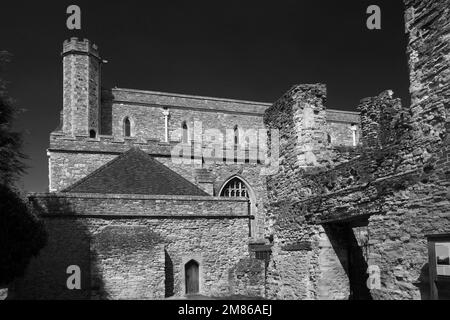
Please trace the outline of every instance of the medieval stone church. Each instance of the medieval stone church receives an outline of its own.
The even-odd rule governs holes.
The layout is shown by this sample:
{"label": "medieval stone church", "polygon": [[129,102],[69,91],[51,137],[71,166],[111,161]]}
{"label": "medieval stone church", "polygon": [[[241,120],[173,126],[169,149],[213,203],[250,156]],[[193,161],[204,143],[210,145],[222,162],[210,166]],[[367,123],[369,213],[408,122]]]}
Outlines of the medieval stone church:
{"label": "medieval stone church", "polygon": [[[118,88],[106,89],[101,86],[103,61],[98,47],[88,40],[73,38],[64,42],[62,55],[64,98],[59,127],[50,134],[49,159],[49,193],[29,195],[29,200],[45,221],[49,235],[48,245],[31,264],[25,277],[17,281],[10,290],[16,299],[161,299],[196,294],[211,297],[247,296],[274,299],[419,299],[428,297],[432,274],[429,270],[427,235],[449,231],[448,158],[449,65],[448,10],[443,1],[407,1],[406,28],[410,38],[411,106],[402,106],[389,90],[376,97],[363,99],[356,113],[326,108],[326,86],[321,84],[294,86],[275,103],[266,103]],[[278,143],[276,170],[262,175],[268,164],[268,150]],[[68,286],[69,269],[79,268],[81,283],[76,289]],[[368,285],[369,270],[375,270],[374,285]],[[258,134],[271,131],[278,133],[265,140]],[[433,33],[421,30],[428,23],[435,27]],[[426,63],[437,59],[441,67],[432,67]],[[213,130],[217,138],[209,139]]]}

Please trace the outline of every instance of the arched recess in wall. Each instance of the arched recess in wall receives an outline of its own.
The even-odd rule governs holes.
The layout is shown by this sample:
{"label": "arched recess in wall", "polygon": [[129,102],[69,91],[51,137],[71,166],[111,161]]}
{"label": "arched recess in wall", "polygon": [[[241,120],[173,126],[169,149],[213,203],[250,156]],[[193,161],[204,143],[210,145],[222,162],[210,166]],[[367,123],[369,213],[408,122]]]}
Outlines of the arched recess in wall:
{"label": "arched recess in wall", "polygon": [[95,139],[97,136],[96,131],[92,129],[92,130],[89,131],[89,135],[91,139]]}
{"label": "arched recess in wall", "polygon": [[126,137],[131,137],[132,132],[131,131],[131,127],[132,125],[130,120],[129,117],[125,117],[123,121],[123,135]]}
{"label": "arched recess in wall", "polygon": [[199,263],[195,260],[190,260],[190,261],[186,263],[184,267],[185,277],[185,285],[186,293],[187,295],[194,294],[198,294],[200,290],[200,284]]}
{"label": "arched recess in wall", "polygon": [[186,121],[183,121],[181,126],[182,132],[182,142],[184,143],[188,143],[189,138],[189,134],[188,127]]}
{"label": "arched recess in wall", "polygon": [[253,236],[255,233],[257,212],[256,199],[255,193],[248,182],[242,177],[238,175],[233,175],[228,179],[224,182],[220,189],[219,194],[220,197],[226,197],[230,198],[237,197],[241,197],[248,198],[250,203],[249,206],[249,214],[255,216],[255,219],[251,220],[250,232],[250,236]]}

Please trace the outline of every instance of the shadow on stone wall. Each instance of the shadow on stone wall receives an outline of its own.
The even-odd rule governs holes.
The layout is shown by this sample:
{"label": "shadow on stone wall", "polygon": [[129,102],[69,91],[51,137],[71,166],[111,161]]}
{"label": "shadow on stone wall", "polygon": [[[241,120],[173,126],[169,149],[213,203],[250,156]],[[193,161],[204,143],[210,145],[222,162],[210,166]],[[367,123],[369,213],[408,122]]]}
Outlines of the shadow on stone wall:
{"label": "shadow on stone wall", "polygon": [[430,299],[430,295],[429,270],[429,264],[427,263],[421,268],[421,272],[419,277],[414,284],[419,290],[421,296],[421,300],[428,300]]}
{"label": "shadow on stone wall", "polygon": [[[91,235],[84,221],[74,217],[75,213],[67,201],[56,196],[42,201],[31,200],[31,204],[43,218],[48,235],[48,244],[40,253],[38,257],[32,260],[24,277],[14,282],[10,288],[10,295],[11,299],[44,300],[83,300],[92,298],[91,269]],[[81,290],[68,290],[67,281],[72,274],[68,274],[67,269],[71,266],[79,266],[81,273]],[[101,287],[103,282],[100,276],[95,285]]]}
{"label": "shadow on stone wall", "polygon": [[[352,228],[354,223],[341,223],[339,224],[329,224],[324,226],[324,229],[333,248],[337,256],[347,275],[349,281],[350,291],[349,300],[373,300],[367,285],[368,273],[367,275],[368,265],[362,249],[358,242]],[[357,226],[367,225],[369,221],[359,221]]]}
{"label": "shadow on stone wall", "polygon": [[167,251],[168,250],[164,250],[165,258],[165,297],[168,298],[174,296],[174,271],[173,262],[170,256]]}
{"label": "shadow on stone wall", "polygon": [[263,298],[265,289],[266,263],[264,260],[259,260],[252,258],[241,258],[228,272],[229,292],[230,296],[252,297],[257,298]]}
{"label": "shadow on stone wall", "polygon": [[359,245],[351,226],[347,226],[347,233],[348,235],[347,240],[349,251],[349,268],[348,272],[350,284],[350,295],[349,300],[373,300],[370,291],[367,285],[368,275],[367,271],[368,269],[368,265],[361,246]]}
{"label": "shadow on stone wall", "polygon": [[101,105],[101,130],[100,134],[103,135],[112,135],[112,109],[113,101],[114,97],[111,89],[106,89],[102,88]]}
{"label": "shadow on stone wall", "polygon": [[92,277],[94,285],[92,289],[92,299],[136,300],[162,299],[165,295],[164,280],[165,282],[164,241],[159,234],[154,232],[149,227],[125,220],[96,220],[90,223],[97,227],[93,230],[94,237],[91,242],[91,257]]}

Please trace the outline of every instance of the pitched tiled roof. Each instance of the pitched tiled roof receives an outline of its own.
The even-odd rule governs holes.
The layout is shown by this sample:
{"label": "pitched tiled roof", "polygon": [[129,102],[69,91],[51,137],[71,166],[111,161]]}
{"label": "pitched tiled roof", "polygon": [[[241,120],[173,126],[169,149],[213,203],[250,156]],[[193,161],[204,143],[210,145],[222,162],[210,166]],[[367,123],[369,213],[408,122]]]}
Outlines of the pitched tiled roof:
{"label": "pitched tiled roof", "polygon": [[157,195],[184,195],[207,196],[208,194],[181,176],[159,162],[149,155],[137,148],[133,148],[126,152],[74,184],[62,191],[68,193],[89,193],[112,194],[134,194]]}

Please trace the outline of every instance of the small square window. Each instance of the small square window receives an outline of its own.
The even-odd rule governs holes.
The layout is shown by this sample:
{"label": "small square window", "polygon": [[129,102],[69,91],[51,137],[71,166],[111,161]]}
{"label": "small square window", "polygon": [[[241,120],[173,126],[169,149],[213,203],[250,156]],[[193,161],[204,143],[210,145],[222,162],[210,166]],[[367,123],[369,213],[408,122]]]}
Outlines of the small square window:
{"label": "small square window", "polygon": [[435,242],[436,261],[437,273],[438,276],[450,276],[450,242],[437,242],[436,244]]}

